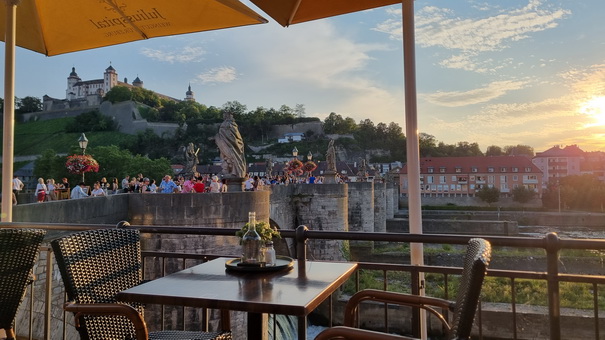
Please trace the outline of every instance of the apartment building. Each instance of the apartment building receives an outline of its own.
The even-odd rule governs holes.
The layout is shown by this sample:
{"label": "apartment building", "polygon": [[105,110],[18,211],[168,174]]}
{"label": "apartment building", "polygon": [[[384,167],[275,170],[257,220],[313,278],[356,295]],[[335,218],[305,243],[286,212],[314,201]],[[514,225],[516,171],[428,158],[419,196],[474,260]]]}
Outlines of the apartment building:
{"label": "apartment building", "polygon": [[542,172],[542,183],[545,188],[547,184],[552,181],[557,182],[559,178],[574,175],[581,175],[581,165],[584,159],[584,152],[576,145],[565,146],[564,149],[557,145],[543,152],[536,153],[536,154],[532,161]]}
{"label": "apartment building", "polygon": [[[542,193],[542,172],[528,157],[520,156],[499,156],[487,157],[480,156],[476,157],[432,157],[420,159],[420,173],[421,195],[426,196],[446,196],[450,197],[461,196],[472,196],[484,186],[498,188],[504,196],[511,195],[512,189],[522,186],[535,191],[539,197]],[[402,195],[407,195],[409,185],[407,174],[407,164],[400,170],[400,191]]]}

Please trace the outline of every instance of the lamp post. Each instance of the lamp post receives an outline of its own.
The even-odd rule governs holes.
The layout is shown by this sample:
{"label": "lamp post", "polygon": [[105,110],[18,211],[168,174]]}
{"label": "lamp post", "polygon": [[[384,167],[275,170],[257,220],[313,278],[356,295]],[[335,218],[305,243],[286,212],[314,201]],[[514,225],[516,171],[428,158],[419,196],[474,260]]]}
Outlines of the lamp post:
{"label": "lamp post", "polygon": [[[82,154],[85,155],[85,152],[88,144],[88,140],[85,135],[86,134],[82,133],[78,140],[79,145],[82,150]],[[86,181],[85,180],[85,175],[83,171],[82,176],[82,182]]]}
{"label": "lamp post", "polygon": [[297,158],[298,154],[298,150],[295,146],[292,151],[292,154],[294,158]]}
{"label": "lamp post", "polygon": [[307,159],[308,161],[312,161],[312,156],[313,158],[311,151],[309,151],[309,153],[307,155]]}

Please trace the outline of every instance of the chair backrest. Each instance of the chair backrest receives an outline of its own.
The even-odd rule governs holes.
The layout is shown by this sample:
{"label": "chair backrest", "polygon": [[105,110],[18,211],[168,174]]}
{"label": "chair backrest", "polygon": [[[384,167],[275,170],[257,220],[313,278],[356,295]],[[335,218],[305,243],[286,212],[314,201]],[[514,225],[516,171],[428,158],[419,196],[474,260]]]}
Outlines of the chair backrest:
{"label": "chair backrest", "polygon": [[450,333],[450,339],[470,339],[471,331],[479,301],[482,286],[491,257],[491,246],[489,242],[483,239],[477,238],[469,240],[464,260],[464,265],[454,311],[454,319],[452,323],[452,329]]}
{"label": "chair backrest", "polygon": [[39,247],[46,233],[46,230],[34,229],[0,229],[0,328],[11,328],[19,306],[25,294],[26,288],[32,277],[32,270],[37,258],[39,251]]}
{"label": "chair backrest", "polygon": [[[100,229],[75,233],[52,241],[51,243],[69,300],[79,304],[98,303],[116,303],[115,296],[117,292],[130,288],[140,283],[142,279],[140,241],[140,236],[138,230],[116,229]],[[134,338],[134,329],[129,321],[125,317],[111,316],[85,316],[80,319],[80,326],[78,330],[82,339],[121,339]],[[141,312],[141,306],[132,305]]]}

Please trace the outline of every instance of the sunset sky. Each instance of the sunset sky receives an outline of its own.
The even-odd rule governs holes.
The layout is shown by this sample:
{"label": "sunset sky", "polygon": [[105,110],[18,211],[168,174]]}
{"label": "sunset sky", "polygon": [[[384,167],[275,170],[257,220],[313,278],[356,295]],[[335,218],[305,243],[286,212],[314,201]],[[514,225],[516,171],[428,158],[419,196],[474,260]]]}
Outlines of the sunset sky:
{"label": "sunset sky", "polygon": [[[605,26],[602,22],[605,6],[602,0],[544,0],[474,1],[416,0],[415,8],[419,130],[449,145],[460,141],[477,142],[484,152],[489,145],[500,146],[526,144],[541,152],[555,145],[576,144],[585,151],[605,151]],[[304,104],[307,116],[326,117],[331,111],[358,121],[368,118],[375,122],[397,122],[404,128],[403,68],[401,4],[283,28],[248,1],[242,1],[270,20],[268,24],[154,39],[52,57],[48,57],[22,49],[17,49],[16,93],[18,97],[28,96],[65,98],[66,80],[73,66],[82,80],[99,79],[111,62],[121,81],[126,77],[131,82],[139,75],[146,88],[177,98],[183,98],[189,82],[199,103],[221,107],[227,101],[237,100],[252,110],[259,106],[278,108],[284,104],[294,108],[296,104]]]}

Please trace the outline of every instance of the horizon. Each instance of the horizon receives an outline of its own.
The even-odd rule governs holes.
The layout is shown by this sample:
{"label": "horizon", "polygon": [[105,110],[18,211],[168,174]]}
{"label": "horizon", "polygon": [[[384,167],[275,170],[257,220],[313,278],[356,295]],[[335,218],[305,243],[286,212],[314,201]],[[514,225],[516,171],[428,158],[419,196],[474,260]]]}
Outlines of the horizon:
{"label": "horizon", "polygon": [[[579,2],[532,0],[515,0],[502,4],[417,0],[415,4],[416,42],[416,68],[418,87],[418,129],[446,144],[462,142],[478,143],[483,152],[489,146],[528,145],[543,151],[557,145],[577,145],[584,151],[605,151],[605,57],[602,52],[605,44],[605,27],[599,20],[605,4],[594,0]],[[269,20],[268,24],[160,38],[50,57],[17,47],[16,96],[64,98],[68,75],[73,66],[82,80],[99,79],[110,64],[117,70],[118,80],[140,78],[148,89],[173,97],[183,99],[190,83],[199,104],[219,107],[229,101],[237,100],[251,110],[255,108],[305,105],[307,116],[324,119],[332,112],[359,121],[369,118],[374,122],[396,122],[404,129],[403,60],[401,33],[401,5],[389,6],[282,28],[249,1],[242,1]]]}

